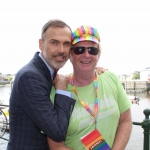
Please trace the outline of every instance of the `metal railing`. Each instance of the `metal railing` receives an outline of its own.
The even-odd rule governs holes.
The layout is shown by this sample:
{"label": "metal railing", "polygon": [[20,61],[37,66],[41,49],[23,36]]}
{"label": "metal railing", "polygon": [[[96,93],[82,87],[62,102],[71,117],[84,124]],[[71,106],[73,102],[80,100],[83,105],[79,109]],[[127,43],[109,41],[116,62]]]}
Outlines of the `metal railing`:
{"label": "metal railing", "polygon": [[144,139],[143,146],[143,150],[150,150],[150,117],[149,119],[150,113],[150,109],[145,109],[143,112],[145,116],[145,120],[144,118],[143,122],[133,122],[133,125],[138,125],[142,127],[144,131],[143,134],[144,132]]}

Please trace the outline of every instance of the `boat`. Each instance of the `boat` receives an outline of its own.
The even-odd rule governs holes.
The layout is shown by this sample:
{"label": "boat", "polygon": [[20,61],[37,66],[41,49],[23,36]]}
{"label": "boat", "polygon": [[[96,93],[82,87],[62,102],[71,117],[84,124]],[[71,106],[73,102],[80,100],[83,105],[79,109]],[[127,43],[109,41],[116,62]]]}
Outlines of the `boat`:
{"label": "boat", "polygon": [[132,104],[139,104],[140,98],[136,96],[128,96]]}

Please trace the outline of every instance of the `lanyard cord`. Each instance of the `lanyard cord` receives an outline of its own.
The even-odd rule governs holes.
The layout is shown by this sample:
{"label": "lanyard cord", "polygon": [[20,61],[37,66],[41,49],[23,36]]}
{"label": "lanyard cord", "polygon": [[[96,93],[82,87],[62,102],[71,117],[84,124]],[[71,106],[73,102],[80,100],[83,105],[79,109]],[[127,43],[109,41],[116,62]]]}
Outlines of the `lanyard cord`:
{"label": "lanyard cord", "polygon": [[88,105],[82,100],[80,99],[77,93],[76,86],[75,88],[74,81],[74,77],[72,73],[70,80],[70,84],[72,85],[73,92],[75,93],[83,107],[92,115],[94,119],[95,127],[96,127],[97,118],[98,112],[98,96],[97,98],[98,94],[98,81],[96,73],[94,79],[94,81],[93,79],[94,83],[94,87],[96,94],[95,100],[94,103],[94,112],[92,112],[92,111]]}

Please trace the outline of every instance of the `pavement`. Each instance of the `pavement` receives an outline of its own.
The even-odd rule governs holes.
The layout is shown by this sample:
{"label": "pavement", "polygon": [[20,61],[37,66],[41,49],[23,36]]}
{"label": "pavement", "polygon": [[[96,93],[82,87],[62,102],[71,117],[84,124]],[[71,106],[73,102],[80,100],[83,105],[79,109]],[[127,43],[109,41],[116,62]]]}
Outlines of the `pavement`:
{"label": "pavement", "polygon": [[[6,150],[8,142],[9,134],[8,130],[7,133],[6,131],[2,138],[0,138],[0,150]],[[5,139],[2,139],[3,138]]]}

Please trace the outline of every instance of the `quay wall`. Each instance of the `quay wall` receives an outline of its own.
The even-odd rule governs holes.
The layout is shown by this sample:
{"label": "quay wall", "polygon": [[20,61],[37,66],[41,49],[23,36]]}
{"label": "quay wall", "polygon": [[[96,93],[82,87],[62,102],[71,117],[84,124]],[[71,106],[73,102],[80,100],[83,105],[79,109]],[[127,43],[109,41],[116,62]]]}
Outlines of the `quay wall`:
{"label": "quay wall", "polygon": [[0,81],[0,85],[4,85],[12,83],[9,81]]}
{"label": "quay wall", "polygon": [[127,90],[139,90],[146,91],[150,91],[150,81],[121,81],[123,85],[123,87]]}

